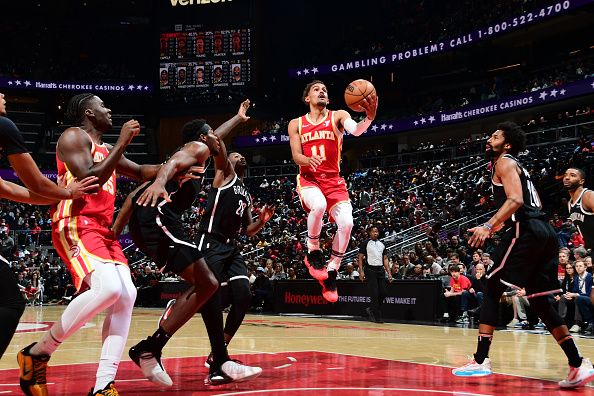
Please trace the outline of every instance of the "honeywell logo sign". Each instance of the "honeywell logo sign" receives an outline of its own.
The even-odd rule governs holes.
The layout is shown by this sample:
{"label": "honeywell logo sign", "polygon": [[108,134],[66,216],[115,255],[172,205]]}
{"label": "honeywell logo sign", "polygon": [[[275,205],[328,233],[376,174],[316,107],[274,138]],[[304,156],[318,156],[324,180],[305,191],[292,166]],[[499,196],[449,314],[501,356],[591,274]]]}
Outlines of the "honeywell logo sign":
{"label": "honeywell logo sign", "polygon": [[296,294],[286,291],[284,295],[284,300],[285,304],[296,304],[305,306],[314,305],[324,305],[329,302],[322,297],[324,296],[318,295]]}
{"label": "honeywell logo sign", "polygon": [[173,7],[180,6],[194,5],[209,4],[214,4],[219,3],[230,2],[233,0],[170,0]]}

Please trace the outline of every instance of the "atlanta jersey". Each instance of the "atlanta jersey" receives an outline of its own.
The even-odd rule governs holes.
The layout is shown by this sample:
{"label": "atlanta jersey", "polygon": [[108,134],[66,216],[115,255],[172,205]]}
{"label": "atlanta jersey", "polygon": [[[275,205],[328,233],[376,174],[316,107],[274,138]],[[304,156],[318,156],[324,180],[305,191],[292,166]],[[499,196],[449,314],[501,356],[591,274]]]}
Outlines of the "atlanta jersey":
{"label": "atlanta jersey", "polygon": [[338,176],[340,169],[340,163],[342,147],[342,134],[335,125],[334,117],[335,111],[328,110],[326,117],[318,123],[312,122],[307,114],[299,118],[299,131],[303,154],[308,157],[315,155],[323,157],[323,161],[314,171],[308,166],[300,166],[300,173],[303,175],[307,174],[315,176],[326,177]]}
{"label": "atlanta jersey", "polygon": [[[105,227],[109,227],[112,222],[114,211],[116,184],[116,173],[115,170],[109,178],[96,194],[87,194],[75,200],[65,200],[61,201],[56,205],[52,205],[52,222],[55,223],[63,219],[71,217],[82,216],[92,217],[98,223]],[[108,156],[109,152],[104,144],[100,145],[94,143],[91,138],[92,145],[91,150],[91,155],[95,163],[103,161]],[[58,154],[56,152],[56,159],[58,172],[58,176],[63,176],[67,185],[75,178],[72,174],[65,163],[58,158]]]}
{"label": "atlanta jersey", "polygon": [[[110,229],[114,211],[116,180],[115,170],[110,177],[95,195],[89,194],[75,200],[64,200],[52,207],[52,240],[58,254],[66,264],[72,276],[75,287],[79,290],[85,277],[94,270],[94,266],[105,262],[127,265],[127,261],[120,244]],[[92,140],[91,153],[94,162],[101,162],[107,157],[109,153],[105,145],[97,145]],[[64,162],[56,156],[58,175],[65,178],[66,183],[70,183],[74,177]]]}

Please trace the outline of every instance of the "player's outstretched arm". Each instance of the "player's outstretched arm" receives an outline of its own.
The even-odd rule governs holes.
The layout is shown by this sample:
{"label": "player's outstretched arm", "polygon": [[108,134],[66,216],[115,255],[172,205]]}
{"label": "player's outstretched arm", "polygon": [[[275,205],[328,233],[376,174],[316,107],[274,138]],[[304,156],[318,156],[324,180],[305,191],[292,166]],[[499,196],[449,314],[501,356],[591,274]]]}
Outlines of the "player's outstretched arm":
{"label": "player's outstretched arm", "polygon": [[148,182],[145,182],[138,187],[129,194],[123,204],[111,228],[111,229],[117,239],[121,233],[126,224],[128,224],[130,217],[132,213],[132,200],[139,190],[145,187]]}
{"label": "player's outstretched arm", "polygon": [[275,206],[269,206],[265,205],[260,209],[259,217],[257,221],[253,221],[251,213],[251,207],[247,210],[245,216],[247,216],[247,226],[245,229],[245,234],[250,238],[257,234],[271,218],[275,211]]}
{"label": "player's outstretched arm", "polygon": [[[130,178],[139,182],[144,182],[155,178],[162,165],[160,164],[146,164],[140,165],[122,155],[116,167],[116,170],[118,173]],[[111,146],[107,148],[111,150]]]}
{"label": "player's outstretched arm", "polygon": [[247,122],[250,118],[246,113],[250,106],[250,101],[251,100],[247,99],[240,104],[237,114],[233,117],[218,127],[213,133],[222,140],[239,124],[243,122]]}
{"label": "player's outstretched arm", "polygon": [[361,106],[365,109],[366,114],[366,118],[357,123],[352,119],[349,113],[343,110],[337,111],[336,121],[339,127],[339,129],[344,130],[355,136],[359,136],[367,131],[367,130],[376,116],[378,105],[378,97],[375,95],[369,95],[361,102]]}
{"label": "player's outstretched arm", "polygon": [[300,166],[307,166],[311,167],[313,171],[323,162],[323,157],[315,155],[308,157],[305,154],[304,156],[301,142],[301,138],[299,132],[299,119],[294,119],[289,122],[288,128],[288,132],[290,140],[290,145],[292,154],[292,158],[295,163]]}
{"label": "player's outstretched arm", "polygon": [[97,182],[97,177],[92,176],[79,181],[74,181],[64,188],[57,185],[42,174],[37,165],[29,153],[13,154],[8,156],[9,161],[14,170],[30,192],[46,198],[50,201],[49,204],[62,200],[76,199],[92,191],[96,190],[99,185]]}
{"label": "player's outstretched arm", "polygon": [[154,182],[142,194],[137,201],[138,205],[145,206],[149,204],[153,207],[156,205],[159,198],[163,198],[170,203],[169,196],[165,189],[166,183],[173,178],[176,174],[185,172],[191,167],[198,164],[203,164],[209,156],[210,152],[208,148],[204,143],[194,141],[186,144],[182,149],[177,152],[164,164],[161,167]]}

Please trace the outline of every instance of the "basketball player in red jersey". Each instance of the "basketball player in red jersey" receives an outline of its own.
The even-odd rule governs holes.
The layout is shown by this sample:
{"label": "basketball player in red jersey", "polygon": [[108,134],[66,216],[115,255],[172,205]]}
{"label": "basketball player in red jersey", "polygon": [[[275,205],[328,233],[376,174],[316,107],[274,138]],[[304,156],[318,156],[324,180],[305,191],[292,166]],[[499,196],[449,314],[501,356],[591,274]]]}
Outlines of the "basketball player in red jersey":
{"label": "basketball player in red jersey", "polygon": [[[323,82],[316,80],[306,85],[301,99],[309,108],[309,113],[290,121],[288,128],[293,161],[301,168],[297,180],[297,191],[304,209],[309,213],[307,222],[308,230],[307,244],[308,250],[305,262],[311,275],[321,283],[323,296],[330,302],[337,301],[336,275],[350,240],[350,235],[353,225],[352,208],[344,179],[339,175],[343,135],[345,131],[355,136],[359,136],[367,130],[375,117],[378,105],[377,95],[369,96],[363,100],[362,104],[367,116],[364,120],[358,123],[351,119],[349,113],[343,110],[332,111],[327,108],[329,101],[327,89]],[[330,221],[336,222],[337,230],[333,240],[332,252],[326,269],[324,256],[319,245],[319,238],[323,222],[323,214],[328,211]]]}
{"label": "basketball player in red jersey", "polygon": [[161,167],[157,165],[138,165],[125,158],[123,154],[127,146],[140,130],[140,124],[134,119],[123,124],[117,143],[112,147],[102,143],[102,135],[112,127],[111,112],[99,97],[92,94],[81,94],[73,97],[68,104],[66,115],[75,126],[63,131],[56,146],[58,173],[67,183],[74,178],[80,179],[96,175],[99,188],[97,193],[74,200],[63,201],[52,207],[52,239],[57,251],[68,267],[77,290],[81,290],[83,283],[88,288],[69,304],[59,319],[38,343],[33,343],[18,353],[21,389],[28,395],[47,395],[46,378],[47,361],[58,346],[89,320],[102,311],[108,310],[103,325],[103,345],[95,385],[89,395],[117,395],[113,382],[127,338],[136,293],[122,248],[110,228],[113,219],[116,188],[116,170],[124,175],[140,181],[154,177]]}

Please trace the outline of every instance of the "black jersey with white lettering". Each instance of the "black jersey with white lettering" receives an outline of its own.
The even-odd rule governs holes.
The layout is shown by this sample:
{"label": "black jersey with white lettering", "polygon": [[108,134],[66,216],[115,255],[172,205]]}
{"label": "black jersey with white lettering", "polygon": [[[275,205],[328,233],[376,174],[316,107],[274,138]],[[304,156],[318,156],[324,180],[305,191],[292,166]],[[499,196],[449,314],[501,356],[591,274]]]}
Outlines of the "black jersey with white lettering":
{"label": "black jersey with white lettering", "polygon": [[[541,211],[542,206],[541,201],[528,172],[515,157],[509,154],[505,154],[501,157],[513,159],[515,161],[520,170],[520,179],[522,187],[523,201],[523,205],[515,211],[515,213],[505,222],[505,226],[509,226],[516,222],[521,222],[530,219],[540,219],[545,220],[545,214]],[[497,207],[500,208],[507,199],[507,197],[503,185],[492,180],[495,172],[495,167],[493,165],[491,179],[494,198]]]}
{"label": "black jersey with white lettering", "polygon": [[234,179],[225,186],[218,188],[211,187],[207,200],[207,207],[200,223],[200,231],[217,235],[232,239],[236,238],[242,227],[246,227],[248,220],[247,211],[251,210],[252,200],[248,191],[239,177],[235,175]]}
{"label": "black jersey with white lettering", "polygon": [[584,240],[586,248],[594,248],[594,213],[585,209],[582,204],[584,194],[589,191],[589,193],[594,193],[590,190],[584,188],[575,202],[570,201],[568,202],[569,218],[577,228]]}

